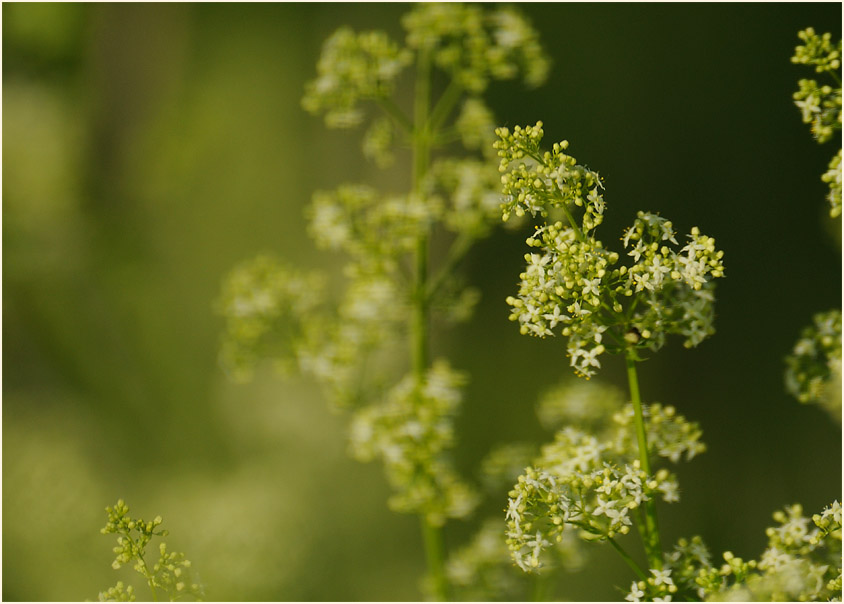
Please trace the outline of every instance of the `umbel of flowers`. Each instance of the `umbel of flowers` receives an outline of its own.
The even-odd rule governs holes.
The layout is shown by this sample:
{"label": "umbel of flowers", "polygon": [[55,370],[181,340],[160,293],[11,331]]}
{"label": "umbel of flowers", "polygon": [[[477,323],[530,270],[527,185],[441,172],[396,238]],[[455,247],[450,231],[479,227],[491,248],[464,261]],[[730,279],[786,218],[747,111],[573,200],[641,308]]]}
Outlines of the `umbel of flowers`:
{"label": "umbel of flowers", "polygon": [[582,376],[591,377],[601,367],[600,356],[604,353],[646,348],[654,352],[662,347],[668,334],[680,334],[691,348],[713,333],[713,279],[724,276],[723,252],[716,249],[714,240],[693,227],[682,248],[672,222],[653,213],[639,212],[632,226],[623,234],[623,248],[630,262],[622,263],[620,253],[608,250],[595,234],[606,208],[601,177],[566,154],[567,141],[554,144],[551,151],[540,150],[543,133],[541,121],[534,126],[496,129],[502,188],[505,199],[502,208],[505,222],[511,214],[548,218],[556,212],[565,219],[540,225],[526,243],[537,251],[525,254],[526,265],[517,295],[506,299],[512,310],[510,319],[519,322],[521,333],[541,337],[560,335],[568,338],[567,352],[572,367]]}

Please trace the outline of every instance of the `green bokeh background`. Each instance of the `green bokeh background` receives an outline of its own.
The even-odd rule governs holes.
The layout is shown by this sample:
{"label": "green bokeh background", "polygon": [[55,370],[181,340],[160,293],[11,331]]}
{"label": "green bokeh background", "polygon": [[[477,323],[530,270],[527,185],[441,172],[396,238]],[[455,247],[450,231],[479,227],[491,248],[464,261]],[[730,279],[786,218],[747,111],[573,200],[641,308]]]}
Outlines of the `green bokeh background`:
{"label": "green bokeh background", "polygon": [[[317,251],[306,236],[303,209],[313,191],[361,180],[399,191],[407,188],[407,165],[383,173],[360,158],[360,132],[332,132],[300,109],[299,100],[325,37],[342,24],[401,35],[398,19],[409,7],[395,4],[3,4],[3,600],[77,600],[90,598],[125,575],[110,570],[112,539],[99,534],[105,506],[123,496],[140,516],[163,515],[172,546],[187,552],[213,600],[418,600],[423,557],[416,518],[391,514],[380,468],[347,458],[343,416],[331,412],[314,384],[261,373],[251,385],[229,384],[215,358],[222,322],[212,308],[222,277],[238,262],[269,250],[305,268],[332,267],[337,258]],[[764,549],[771,511],[799,500],[811,514],[841,495],[841,428],[817,408],[797,404],[782,388],[783,358],[815,312],[841,306],[841,222],[828,219],[822,174],[840,142],[816,145],[790,99],[798,80],[811,72],[789,62],[799,29],[811,26],[841,38],[841,4],[523,4],[555,62],[548,85],[530,92],[511,82],[494,84],[487,98],[503,125],[544,122],[548,140],[569,139],[574,156],[605,176],[609,213],[601,231],[610,244],[640,209],[658,211],[685,233],[696,224],[726,251],[727,278],[718,286],[717,336],[690,352],[675,342],[640,368],[644,398],[670,404],[701,423],[710,451],[679,469],[683,502],[660,509],[665,542],[700,533],[713,551],[755,557]],[[471,477],[484,453],[499,442],[548,439],[532,413],[539,392],[570,376],[561,341],[519,337],[502,300],[516,289],[526,234],[500,231],[474,249],[462,267],[484,297],[472,322],[435,334],[433,350],[472,375],[459,428],[458,464]],[[586,571],[560,578],[556,598],[580,600],[617,599],[613,585],[629,585],[629,570],[610,551],[597,547]],[[455,521],[447,528],[450,547],[465,541],[474,525]],[[610,359],[600,378],[625,386],[621,359]],[[494,499],[483,511],[501,510],[506,501]]]}

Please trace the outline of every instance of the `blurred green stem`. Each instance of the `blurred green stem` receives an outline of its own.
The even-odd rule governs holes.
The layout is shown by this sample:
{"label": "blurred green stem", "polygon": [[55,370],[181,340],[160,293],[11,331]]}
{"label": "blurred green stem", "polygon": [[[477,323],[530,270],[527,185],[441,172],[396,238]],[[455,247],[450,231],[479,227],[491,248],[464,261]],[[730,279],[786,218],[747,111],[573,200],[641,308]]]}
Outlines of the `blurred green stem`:
{"label": "blurred green stem", "polygon": [[[639,459],[642,469],[650,480],[651,472],[648,448],[636,367],[636,356],[633,347],[627,347],[625,354],[628,381],[631,399],[634,410],[634,422],[639,452]],[[662,569],[662,555],[655,503],[653,499],[649,499],[645,503],[644,517],[645,521],[645,529],[643,537],[645,550],[650,568],[657,569]]]}
{"label": "blurred green stem", "polygon": [[[429,233],[422,233],[417,240],[415,254],[415,271],[413,289],[413,307],[411,319],[411,354],[413,375],[418,388],[422,387],[429,362],[428,323],[428,263]],[[429,120],[430,100],[430,78],[431,62],[429,53],[422,51],[418,57],[414,107],[413,140],[413,195],[422,195],[422,184],[429,166],[432,139]],[[447,600],[447,587],[444,569],[444,548],[441,527],[434,525],[422,514],[421,520],[428,570],[430,575],[434,599],[440,601]]]}

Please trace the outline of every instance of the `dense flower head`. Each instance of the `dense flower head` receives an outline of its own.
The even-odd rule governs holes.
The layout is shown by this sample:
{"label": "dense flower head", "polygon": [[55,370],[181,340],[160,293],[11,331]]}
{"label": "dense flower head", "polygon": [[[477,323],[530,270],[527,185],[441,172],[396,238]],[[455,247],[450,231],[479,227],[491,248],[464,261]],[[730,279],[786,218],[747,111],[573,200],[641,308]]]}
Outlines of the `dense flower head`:
{"label": "dense flower head", "polygon": [[[159,528],[163,521],[160,515],[149,521],[129,516],[129,508],[121,498],[114,506],[106,507],[107,519],[106,526],[100,530],[104,534],[117,534],[117,546],[112,550],[117,554],[111,566],[116,570],[127,564],[134,562],[134,569],[145,578],[152,591],[153,599],[156,599],[156,590],[163,590],[171,601],[180,600],[201,600],[203,593],[200,585],[191,580],[191,563],[182,552],[169,552],[165,542],[159,543],[157,561],[152,562],[153,558],[148,555],[147,547],[155,537],[164,537],[168,534],[166,530]],[[134,601],[135,597],[134,589],[131,585],[124,588],[123,582],[118,582],[115,586],[99,594],[99,601]]]}
{"label": "dense flower head", "polygon": [[[605,207],[600,177],[563,152],[569,146],[566,141],[553,145],[553,152],[541,152],[543,132],[541,121],[534,126],[497,129],[503,196],[502,210],[505,221],[512,214],[546,217],[556,208],[565,214],[566,220],[540,225],[526,243],[535,250],[525,256],[527,266],[521,277],[518,295],[506,298],[512,308],[510,319],[519,323],[521,333],[544,338],[558,333],[568,338],[567,354],[576,373],[590,378],[601,366],[600,355],[607,351],[620,352],[630,346],[656,351],[664,344],[666,334],[682,335],[686,347],[696,346],[713,332],[713,280],[724,276],[723,251],[716,249],[715,240],[694,227],[681,248],[672,222],[656,214],[639,211],[633,225],[625,231],[622,242],[633,264],[620,266],[620,255],[605,248],[593,232],[602,221]],[[582,211],[580,225],[572,213]]]}
{"label": "dense flower head", "polygon": [[543,83],[547,76],[549,62],[538,41],[538,36],[526,19],[512,8],[501,8],[488,12],[478,5],[454,3],[422,3],[402,19],[407,33],[407,46],[417,51],[432,53],[434,63],[453,77],[454,81],[464,89],[476,93],[484,91],[492,79],[512,79],[521,72],[526,83],[534,86]]}
{"label": "dense flower head", "polygon": [[[509,501],[506,513],[507,541],[513,561],[525,572],[533,572],[543,566],[542,554],[554,544],[577,535],[588,541],[600,541],[628,533],[632,525],[632,511],[659,495],[670,478],[667,471],[661,470],[657,475],[649,477],[639,466],[638,461],[620,466],[602,461],[600,445],[590,437],[571,428],[557,439],[557,448],[567,447],[580,458],[570,465],[575,469],[562,474],[560,465],[546,469],[538,466],[527,468],[509,494]],[[546,452],[549,456],[557,454],[557,450],[550,449]]]}
{"label": "dense flower head", "polygon": [[502,218],[507,221],[511,213],[521,216],[527,213],[547,217],[550,209],[555,207],[564,208],[571,204],[584,208],[583,230],[588,231],[600,224],[605,206],[600,191],[602,187],[600,175],[578,164],[574,157],[563,152],[568,148],[568,140],[554,144],[551,152],[541,150],[540,146],[544,133],[542,121],[533,126],[516,126],[512,133],[505,127],[497,128],[495,132],[499,139],[494,144],[500,158],[499,168],[504,199],[502,206]]}
{"label": "dense flower head", "polygon": [[803,122],[811,125],[811,132],[820,144],[831,140],[837,130],[841,130],[841,111],[842,107],[841,96],[841,88],[819,84],[815,79],[800,79],[798,83],[799,88],[793,95],[796,106],[801,110]]}
{"label": "dense flower head", "polygon": [[790,355],[786,359],[785,385],[788,391],[802,403],[819,403],[834,416],[841,418],[841,354],[842,350],[841,327],[841,311],[837,309],[815,314],[811,325],[804,328]]}
{"label": "dense flower head", "polygon": [[374,31],[357,33],[346,27],[339,29],[325,41],[317,67],[318,77],[306,85],[306,92],[302,102],[304,108],[312,114],[323,113],[328,127],[348,127],[358,125],[363,120],[363,112],[359,105],[360,100],[384,98],[392,93],[395,80],[412,59],[412,53],[391,40],[384,32]]}
{"label": "dense flower head", "polygon": [[811,520],[803,515],[802,505],[793,505],[773,514],[777,525],[766,530],[768,546],[759,559],[746,561],[726,551],[723,555],[724,564],[719,567],[701,563],[695,580],[699,597],[712,601],[821,601],[833,599],[841,600],[841,506],[836,500],[819,514],[815,514]]}
{"label": "dense flower head", "polygon": [[[632,423],[634,412],[632,404],[624,404],[623,394],[611,385],[581,383],[563,385],[546,395],[543,405],[552,425],[562,420],[574,422],[580,419],[595,432],[591,433],[570,424],[557,431],[553,441],[545,445],[524,471],[510,492],[506,515],[508,543],[515,563],[526,572],[542,566],[542,552],[553,543],[578,536],[586,541],[603,541],[628,532],[637,516],[631,512],[649,501],[660,499],[668,503],[679,502],[679,490],[676,476],[663,467],[648,475],[642,468]],[[673,407],[655,403],[642,408],[651,461],[662,458],[672,462],[691,459],[705,450],[699,426],[678,415]],[[580,407],[589,407],[593,401],[599,407],[603,419],[584,412]],[[661,593],[643,583],[643,587],[656,598]],[[565,398],[574,400],[569,404],[562,404]],[[596,391],[591,396],[586,388]]]}
{"label": "dense flower head", "polygon": [[451,369],[445,361],[437,361],[426,374],[424,382],[419,385],[411,374],[398,383],[386,396],[383,403],[370,405],[357,412],[351,427],[351,448],[355,456],[362,461],[369,461],[377,457],[383,459],[389,480],[397,492],[390,500],[391,507],[400,511],[424,514],[433,525],[441,525],[446,519],[463,517],[474,508],[476,501],[474,493],[460,481],[443,453],[453,446],[453,418],[462,399],[461,389],[466,378]]}

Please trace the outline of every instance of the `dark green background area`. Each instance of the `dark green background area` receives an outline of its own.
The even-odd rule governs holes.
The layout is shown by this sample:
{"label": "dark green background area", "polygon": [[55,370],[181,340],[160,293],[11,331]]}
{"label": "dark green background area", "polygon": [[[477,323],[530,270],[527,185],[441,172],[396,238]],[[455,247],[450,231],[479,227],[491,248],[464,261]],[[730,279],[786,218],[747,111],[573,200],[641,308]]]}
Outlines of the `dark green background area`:
{"label": "dark green background area", "polygon": [[[299,107],[304,83],[312,77],[322,41],[339,25],[383,29],[400,38],[399,17],[410,7],[390,4],[3,4],[3,600],[85,600],[125,576],[110,570],[112,540],[99,534],[104,507],[122,496],[143,517],[164,516],[171,546],[187,552],[213,600],[418,600],[423,557],[416,518],[389,513],[380,467],[355,463],[346,456],[345,417],[331,412],[315,385],[262,372],[252,385],[230,384],[215,360],[222,323],[213,306],[223,276],[237,263],[269,250],[305,268],[329,268],[338,260],[315,249],[306,234],[303,210],[313,191],[362,180],[396,192],[408,189],[409,168],[402,163],[383,173],[360,158],[360,131],[330,131]],[[811,514],[841,495],[841,429],[820,410],[800,405],[783,391],[783,358],[814,313],[841,306],[840,220],[829,220],[821,176],[841,140],[818,146],[790,96],[811,70],[789,63],[799,30],[811,25],[840,39],[841,4],[787,4],[523,4],[554,63],[547,85],[528,92],[515,82],[495,83],[486,97],[502,125],[544,122],[548,142],[569,139],[571,154],[606,178],[607,217],[598,234],[611,248],[639,209],[659,212],[684,233],[696,224],[725,250],[726,278],[718,285],[716,336],[689,352],[675,341],[639,368],[644,399],[672,404],[703,427],[708,453],[679,468],[682,503],[660,508],[665,543],[700,533],[715,554],[728,549],[745,558],[761,554],[772,511],[799,500]],[[548,439],[532,413],[539,393],[570,375],[561,340],[519,337],[503,299],[515,292],[527,233],[498,231],[474,249],[461,268],[484,295],[473,321],[435,334],[432,350],[472,376],[458,430],[457,464],[471,478],[489,448],[503,442]],[[585,572],[560,577],[556,598],[578,600],[614,599],[632,577],[613,553],[597,546]],[[625,386],[622,362],[609,357],[599,378]],[[448,525],[448,545],[460,545],[474,525],[456,522]],[[489,500],[482,511],[499,514],[506,501]]]}

